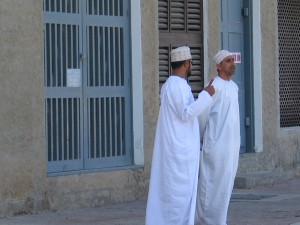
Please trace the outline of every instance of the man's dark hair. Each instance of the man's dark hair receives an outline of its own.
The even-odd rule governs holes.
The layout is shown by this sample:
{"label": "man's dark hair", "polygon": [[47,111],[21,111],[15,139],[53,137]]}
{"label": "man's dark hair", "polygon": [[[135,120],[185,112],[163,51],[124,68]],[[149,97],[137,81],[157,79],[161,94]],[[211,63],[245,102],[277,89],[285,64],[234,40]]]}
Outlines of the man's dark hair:
{"label": "man's dark hair", "polygon": [[182,60],[184,61],[171,62],[171,66],[173,70],[180,68],[182,66],[186,60]]}

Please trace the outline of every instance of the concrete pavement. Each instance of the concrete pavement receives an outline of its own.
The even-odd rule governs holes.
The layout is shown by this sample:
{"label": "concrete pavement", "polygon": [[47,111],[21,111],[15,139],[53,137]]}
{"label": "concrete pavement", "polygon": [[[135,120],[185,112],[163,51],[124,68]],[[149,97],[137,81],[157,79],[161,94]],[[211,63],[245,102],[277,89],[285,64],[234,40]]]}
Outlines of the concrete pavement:
{"label": "concrete pavement", "polygon": [[[258,187],[251,189],[234,189],[228,213],[228,225],[300,225],[300,177],[280,184]],[[51,211],[43,213],[5,218],[0,219],[0,225],[83,225],[144,225],[146,201],[136,201],[96,208],[62,211]]]}

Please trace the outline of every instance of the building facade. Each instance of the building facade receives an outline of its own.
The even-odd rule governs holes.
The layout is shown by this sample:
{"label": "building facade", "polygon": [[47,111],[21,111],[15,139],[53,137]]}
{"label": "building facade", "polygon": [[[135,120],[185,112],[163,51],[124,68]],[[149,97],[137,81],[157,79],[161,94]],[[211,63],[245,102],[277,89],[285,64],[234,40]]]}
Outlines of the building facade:
{"label": "building facade", "polygon": [[108,204],[147,198],[154,138],[159,107],[159,89],[170,73],[168,51],[178,45],[190,45],[193,57],[193,75],[189,81],[195,96],[216,72],[211,58],[219,49],[226,48],[235,53],[238,59],[237,72],[234,79],[238,83],[240,91],[242,141],[237,184],[246,187],[258,184],[258,177],[270,182],[283,178],[292,178],[300,174],[300,76],[298,70],[300,50],[298,24],[300,17],[300,3],[295,0],[262,1],[256,0],[225,1],[213,0],[50,0],[5,0],[0,2],[0,57],[1,97],[0,120],[0,184],[0,216],[16,215],[51,209],[66,209],[102,206]]}

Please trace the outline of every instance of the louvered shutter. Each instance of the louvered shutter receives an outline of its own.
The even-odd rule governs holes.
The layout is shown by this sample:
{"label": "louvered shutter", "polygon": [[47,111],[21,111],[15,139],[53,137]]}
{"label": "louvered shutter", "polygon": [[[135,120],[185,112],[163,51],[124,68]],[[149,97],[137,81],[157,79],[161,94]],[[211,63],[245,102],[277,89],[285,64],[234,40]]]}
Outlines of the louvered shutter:
{"label": "louvered shutter", "polygon": [[159,0],[158,3],[159,27],[159,83],[161,87],[171,73],[170,60],[169,54],[170,50],[179,46],[185,45],[190,46],[193,60],[192,76],[188,79],[195,97],[196,97],[203,87],[203,45],[202,12],[203,4],[201,0]]}

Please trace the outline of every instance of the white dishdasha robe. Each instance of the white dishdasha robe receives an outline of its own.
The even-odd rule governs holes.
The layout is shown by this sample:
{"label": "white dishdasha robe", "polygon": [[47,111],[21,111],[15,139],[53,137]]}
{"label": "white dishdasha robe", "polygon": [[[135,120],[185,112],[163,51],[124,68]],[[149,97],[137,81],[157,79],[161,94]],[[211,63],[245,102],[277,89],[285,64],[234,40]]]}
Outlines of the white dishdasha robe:
{"label": "white dishdasha robe", "polygon": [[211,104],[212,100],[211,96],[206,91],[202,91],[199,95],[197,100],[195,101],[190,88],[185,79],[172,75],[166,81],[161,90],[161,103],[157,125],[155,139],[152,162],[149,190],[146,213],[146,225],[194,225],[197,189],[200,151],[200,142],[199,125],[197,116]]}
{"label": "white dishdasha robe", "polygon": [[201,130],[203,133],[203,144],[201,152],[200,169],[198,188],[196,216],[196,225],[226,225],[227,213],[231,195],[237,170],[238,164],[240,145],[240,122],[238,96],[238,87],[233,80],[228,81],[224,80],[217,76],[214,80],[212,84],[216,90],[213,96],[213,102],[207,111],[202,113],[199,119]]}

